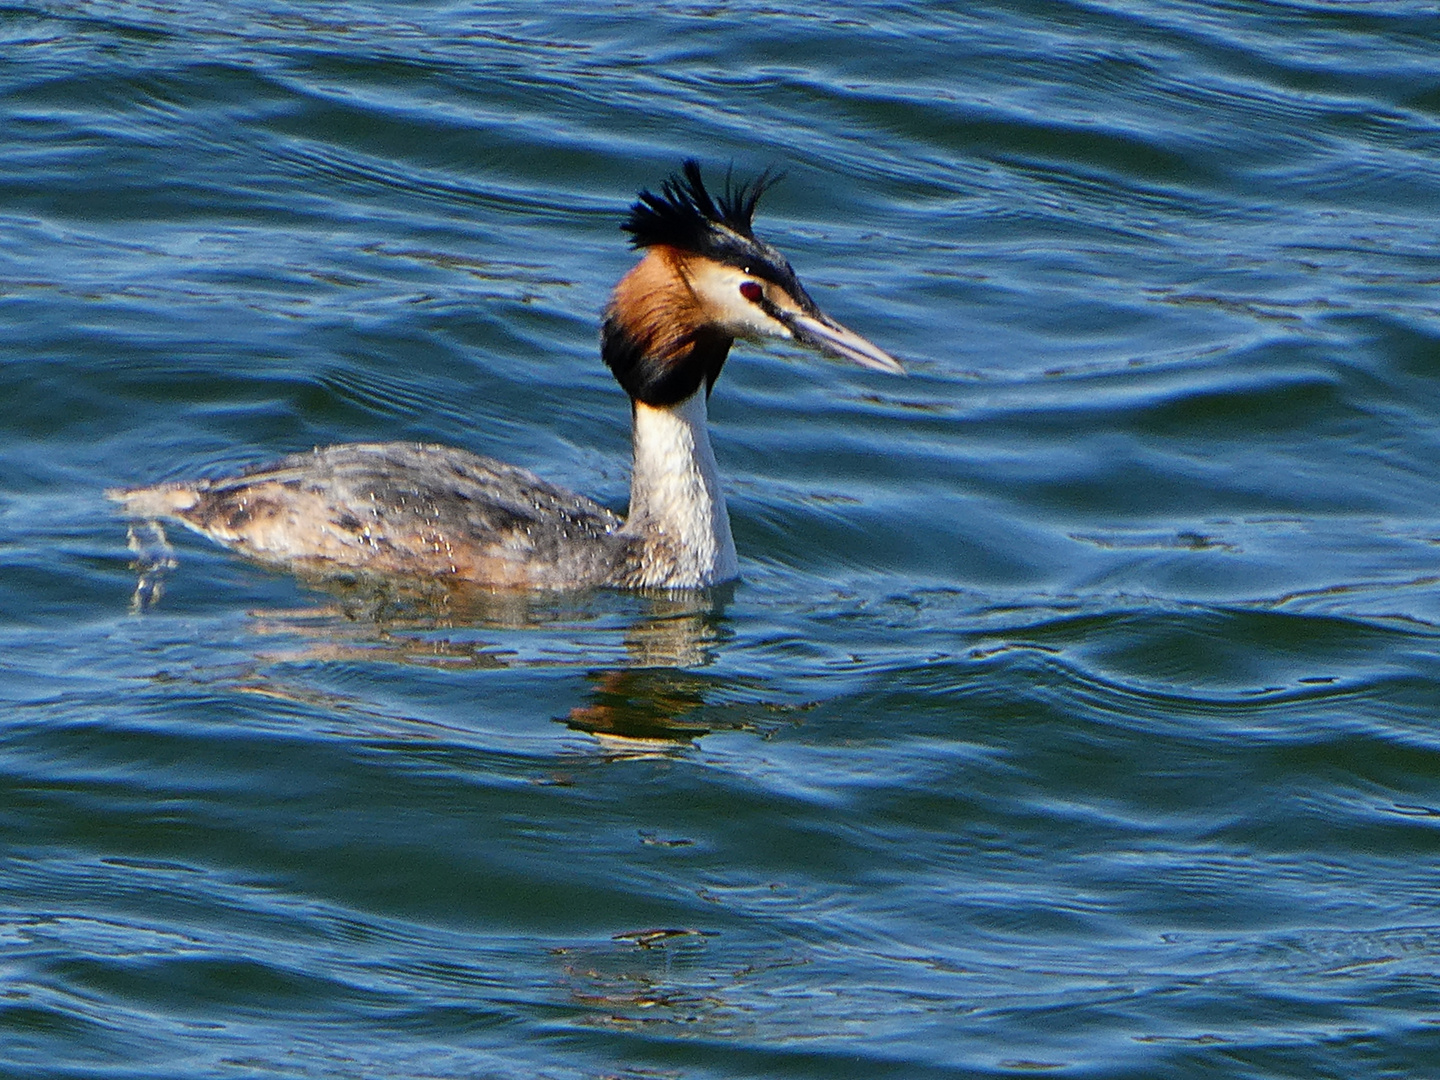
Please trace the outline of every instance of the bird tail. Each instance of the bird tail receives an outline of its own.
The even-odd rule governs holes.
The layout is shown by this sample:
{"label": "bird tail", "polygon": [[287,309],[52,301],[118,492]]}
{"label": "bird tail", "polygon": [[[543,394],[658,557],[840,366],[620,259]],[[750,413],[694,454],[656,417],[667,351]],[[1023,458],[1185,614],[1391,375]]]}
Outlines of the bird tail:
{"label": "bird tail", "polygon": [[120,504],[126,517],[141,519],[176,516],[193,507],[199,499],[199,493],[193,486],[182,484],[163,484],[150,487],[127,489],[113,488],[104,492],[108,498]]}

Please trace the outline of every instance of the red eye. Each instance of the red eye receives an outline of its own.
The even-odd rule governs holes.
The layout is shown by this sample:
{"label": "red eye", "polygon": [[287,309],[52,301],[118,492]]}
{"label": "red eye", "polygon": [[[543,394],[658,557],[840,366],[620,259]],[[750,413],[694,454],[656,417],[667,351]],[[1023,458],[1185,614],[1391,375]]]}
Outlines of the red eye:
{"label": "red eye", "polygon": [[752,302],[757,302],[761,299],[763,292],[761,285],[755,281],[743,281],[739,286],[739,292],[746,299]]}

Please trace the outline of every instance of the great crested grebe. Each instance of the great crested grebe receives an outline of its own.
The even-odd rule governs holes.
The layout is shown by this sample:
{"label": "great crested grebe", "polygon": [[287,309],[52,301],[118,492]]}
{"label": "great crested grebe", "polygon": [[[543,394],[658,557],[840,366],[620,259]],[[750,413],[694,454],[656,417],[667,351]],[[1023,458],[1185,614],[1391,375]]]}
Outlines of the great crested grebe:
{"label": "great crested grebe", "polygon": [[700,588],[736,578],[739,567],[707,429],[707,399],[735,339],[782,339],[880,371],[903,373],[895,358],[822,314],[784,257],[751,233],[755,205],[772,180],[768,173],[747,184],[727,183],[717,199],[706,190],[697,162],[689,160],[655,193],[643,189],[623,226],[644,257],[618,284],[606,309],[601,336],[602,357],[633,402],[633,460],[629,514],[624,519],[586,497],[561,489],[522,469],[458,449],[417,443],[358,443],[305,451],[234,477],[109,492],[132,518],[169,517],[253,560],[322,576],[359,572],[405,579],[445,579],[493,588]]}

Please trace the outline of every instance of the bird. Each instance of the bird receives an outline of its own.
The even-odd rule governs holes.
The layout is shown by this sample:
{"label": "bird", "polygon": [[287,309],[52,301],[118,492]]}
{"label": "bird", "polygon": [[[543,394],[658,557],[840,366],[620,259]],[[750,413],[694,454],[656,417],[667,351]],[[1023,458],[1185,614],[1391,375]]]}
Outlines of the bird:
{"label": "bird", "polygon": [[617,284],[604,311],[600,337],[602,359],[631,401],[633,457],[628,514],[623,517],[591,499],[550,483],[527,470],[457,448],[417,442],[363,442],[316,448],[226,477],[107,491],[131,520],[172,519],[252,561],[307,576],[455,583],[495,590],[567,590],[592,588],[694,590],[736,579],[739,565],[707,425],[707,403],[734,341],[783,341],[882,372],[904,374],[899,360],[824,314],[805,290],[785,256],[753,233],[757,201],[779,178],[769,170],[742,183],[729,174],[713,196],[695,159],[688,159],[654,191],[642,188],[622,225],[641,258]]}

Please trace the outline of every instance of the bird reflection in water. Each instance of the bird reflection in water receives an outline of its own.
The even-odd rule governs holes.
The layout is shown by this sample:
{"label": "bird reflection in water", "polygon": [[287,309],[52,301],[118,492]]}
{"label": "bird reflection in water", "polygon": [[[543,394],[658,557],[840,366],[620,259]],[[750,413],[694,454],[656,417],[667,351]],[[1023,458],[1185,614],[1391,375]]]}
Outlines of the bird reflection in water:
{"label": "bird reflection in water", "polygon": [[[760,730],[759,715],[783,720],[795,707],[760,702],[764,687],[736,684],[733,678],[706,671],[732,634],[724,613],[734,587],[623,596],[611,593],[564,597],[515,591],[399,590],[386,583],[326,580],[322,586],[329,603],[251,612],[249,628],[259,635],[296,643],[268,651],[238,679],[246,691],[316,703],[314,687],[295,684],[308,677],[303,670],[277,670],[275,665],[387,662],[454,671],[583,668],[588,689],[584,698],[554,721],[595,738],[607,757],[649,756],[677,751],[714,730]],[[344,708],[348,716],[373,715],[373,708],[356,699]],[[399,716],[384,725],[392,735]]]}
{"label": "bird reflection in water", "polygon": [[589,673],[592,688],[589,702],[571,710],[566,725],[613,743],[611,750],[624,750],[624,744],[688,742],[713,731],[713,724],[705,719],[706,691],[716,688],[717,680],[696,671],[713,661],[716,649],[729,634],[723,619],[724,601],[732,590],[729,586],[700,593],[677,594],[656,600],[647,618],[634,620],[624,635],[629,666]]}

